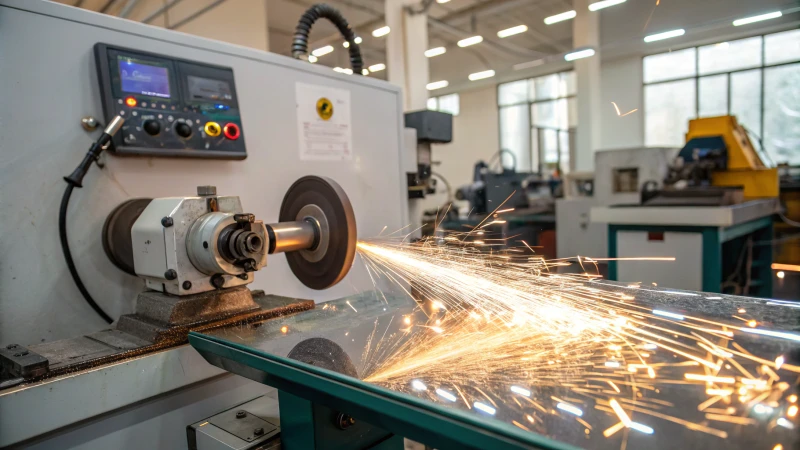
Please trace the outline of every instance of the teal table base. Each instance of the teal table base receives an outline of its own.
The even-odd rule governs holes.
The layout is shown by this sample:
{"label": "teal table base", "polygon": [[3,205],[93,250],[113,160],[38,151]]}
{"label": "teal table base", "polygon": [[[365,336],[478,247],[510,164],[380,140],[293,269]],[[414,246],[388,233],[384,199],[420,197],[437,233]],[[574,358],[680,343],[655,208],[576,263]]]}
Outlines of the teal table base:
{"label": "teal table base", "polygon": [[[721,293],[723,280],[734,268],[740,252],[746,243],[747,238],[752,236],[754,242],[764,242],[773,240],[772,217],[765,217],[726,228],[707,226],[671,226],[649,225],[608,225],[608,257],[617,258],[617,231],[676,232],[701,233],[702,237],[702,290],[706,292]],[[753,260],[749,295],[756,297],[770,297],[772,293],[772,275],[771,271],[772,253],[772,245],[754,245],[753,250]],[[617,262],[610,261],[608,267],[608,279],[618,281]]]}

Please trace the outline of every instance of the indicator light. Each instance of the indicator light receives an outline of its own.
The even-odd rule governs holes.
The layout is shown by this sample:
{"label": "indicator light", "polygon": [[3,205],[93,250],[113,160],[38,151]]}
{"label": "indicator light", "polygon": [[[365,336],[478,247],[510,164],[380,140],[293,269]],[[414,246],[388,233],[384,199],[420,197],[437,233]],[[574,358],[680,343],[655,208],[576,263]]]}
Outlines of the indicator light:
{"label": "indicator light", "polygon": [[137,104],[137,100],[133,97],[127,97],[125,100],[125,104],[130,107],[135,107]]}

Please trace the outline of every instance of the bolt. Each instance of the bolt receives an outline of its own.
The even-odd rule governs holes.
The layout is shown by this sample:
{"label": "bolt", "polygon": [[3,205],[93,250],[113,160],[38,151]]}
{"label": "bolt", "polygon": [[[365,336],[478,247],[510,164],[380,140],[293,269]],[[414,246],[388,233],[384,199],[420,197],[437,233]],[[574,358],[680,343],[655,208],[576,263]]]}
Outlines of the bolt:
{"label": "bolt", "polygon": [[254,430],[254,434],[257,436],[263,435],[264,433],[264,429],[260,427],[255,429]]}
{"label": "bolt", "polygon": [[216,274],[211,277],[210,281],[212,285],[213,286],[218,289],[222,288],[224,285],[225,281],[224,277],[220,274]]}
{"label": "bolt", "polygon": [[205,185],[203,186],[197,186],[197,195],[200,196],[213,196],[217,195],[217,191],[215,186]]}
{"label": "bolt", "polygon": [[168,280],[175,280],[177,277],[177,272],[173,269],[168,269],[164,274],[164,278]]}
{"label": "bolt", "polygon": [[240,214],[234,214],[234,220],[238,223],[251,223],[255,221],[255,217],[254,214],[248,213],[242,213]]}
{"label": "bolt", "polygon": [[340,413],[336,416],[335,425],[342,430],[344,430],[354,425],[355,425],[355,421],[353,417],[343,413]]}
{"label": "bolt", "polygon": [[174,222],[172,218],[170,217],[164,217],[161,219],[161,223],[163,227],[169,227],[173,226]]}
{"label": "bolt", "polygon": [[99,124],[99,123],[96,118],[95,118],[91,116],[86,116],[81,119],[81,124],[83,128],[87,131],[91,131],[97,128]]}
{"label": "bolt", "polygon": [[184,290],[188,290],[192,288],[192,284],[191,282],[187,280],[182,283],[182,286]]}
{"label": "bolt", "polygon": [[238,419],[245,418],[246,416],[246,412],[242,410],[236,412],[236,418]]}

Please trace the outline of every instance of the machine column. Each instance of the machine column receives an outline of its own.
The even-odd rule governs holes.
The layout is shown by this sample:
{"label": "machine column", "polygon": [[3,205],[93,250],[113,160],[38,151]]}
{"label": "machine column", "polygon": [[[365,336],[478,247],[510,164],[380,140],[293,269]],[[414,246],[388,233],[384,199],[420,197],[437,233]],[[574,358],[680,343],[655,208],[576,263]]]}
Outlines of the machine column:
{"label": "machine column", "polygon": [[[388,80],[392,83],[402,87],[404,94],[404,111],[424,110],[427,106],[428,92],[426,87],[429,81],[429,70],[428,61],[424,54],[428,47],[427,18],[427,12],[421,12],[420,0],[385,0],[386,25],[392,29],[387,37],[387,60]],[[409,11],[408,7],[415,12]]]}

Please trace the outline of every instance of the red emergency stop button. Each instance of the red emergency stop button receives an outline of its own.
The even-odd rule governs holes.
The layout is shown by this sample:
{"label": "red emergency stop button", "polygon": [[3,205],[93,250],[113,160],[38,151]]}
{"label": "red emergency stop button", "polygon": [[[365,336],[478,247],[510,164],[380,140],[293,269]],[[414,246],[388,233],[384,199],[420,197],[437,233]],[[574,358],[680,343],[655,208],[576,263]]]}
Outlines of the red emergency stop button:
{"label": "red emergency stop button", "polygon": [[239,126],[233,123],[227,123],[223,128],[223,133],[226,138],[232,140],[237,140],[240,136],[240,130]]}

